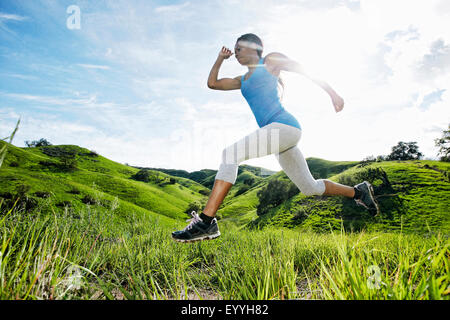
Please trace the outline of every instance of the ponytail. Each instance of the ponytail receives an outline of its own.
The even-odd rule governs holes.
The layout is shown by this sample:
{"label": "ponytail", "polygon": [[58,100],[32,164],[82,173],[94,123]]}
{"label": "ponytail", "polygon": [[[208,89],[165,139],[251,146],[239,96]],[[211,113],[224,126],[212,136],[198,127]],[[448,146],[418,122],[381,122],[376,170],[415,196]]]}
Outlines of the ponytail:
{"label": "ponytail", "polygon": [[[263,45],[262,40],[256,35],[252,33],[248,33],[239,37],[236,42],[241,41],[248,41],[257,44],[262,49],[256,49],[257,53],[260,59],[262,56],[263,49],[262,51]],[[278,77],[278,82],[281,86],[283,90],[280,100],[283,98],[285,89],[283,79],[282,81],[281,77]]]}
{"label": "ponytail", "polygon": [[284,83],[281,77],[278,77],[278,82],[281,86],[283,90],[282,93],[281,97],[280,98],[280,102],[283,98],[285,89],[284,84]]}

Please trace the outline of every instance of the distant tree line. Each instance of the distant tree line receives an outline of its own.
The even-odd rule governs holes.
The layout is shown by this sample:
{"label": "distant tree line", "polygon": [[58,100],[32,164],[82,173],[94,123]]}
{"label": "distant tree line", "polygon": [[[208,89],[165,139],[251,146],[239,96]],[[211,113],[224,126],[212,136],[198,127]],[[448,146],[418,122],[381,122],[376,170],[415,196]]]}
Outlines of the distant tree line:
{"label": "distant tree line", "polygon": [[363,165],[365,163],[386,161],[403,160],[418,160],[422,158],[423,154],[419,150],[419,146],[418,148],[417,142],[406,142],[400,141],[397,145],[393,146],[389,155],[379,155],[375,157],[372,155],[364,158],[362,161]]}
{"label": "distant tree line", "polygon": [[[393,146],[389,155],[380,155],[376,157],[372,155],[367,157],[363,159],[362,163],[367,163],[376,161],[378,162],[382,161],[405,160],[417,160],[422,159],[424,155],[420,152],[418,147],[417,142],[406,142],[400,141],[397,145]],[[435,146],[439,148],[438,154],[439,160],[449,162],[450,160],[450,123],[447,130],[443,130],[442,137],[438,138],[434,140]]]}

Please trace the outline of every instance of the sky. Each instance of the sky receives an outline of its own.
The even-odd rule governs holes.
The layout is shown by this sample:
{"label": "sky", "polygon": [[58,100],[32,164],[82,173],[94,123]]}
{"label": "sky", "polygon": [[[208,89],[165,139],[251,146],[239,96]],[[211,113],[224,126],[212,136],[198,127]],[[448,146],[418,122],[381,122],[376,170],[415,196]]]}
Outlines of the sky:
{"label": "sky", "polygon": [[[434,139],[440,137],[450,122],[450,1],[442,0],[335,0],[264,0],[154,1],[134,0],[58,1],[0,0],[0,139],[9,136],[20,117],[20,127],[13,141],[14,146],[25,147],[25,142],[45,138],[54,145],[73,144],[95,151],[111,160],[135,166],[183,169],[189,171],[204,169],[218,169],[224,148],[258,129],[256,121],[240,90],[224,91],[207,88],[207,78],[222,46],[232,49],[238,36],[249,32],[257,34],[264,43],[263,57],[271,52],[280,52],[301,64],[308,73],[329,83],[345,102],[344,111],[336,113],[326,92],[302,75],[284,71],[280,75],[286,85],[282,103],[285,109],[296,117],[302,128],[302,136],[298,146],[305,156],[336,160],[361,160],[368,156],[387,155],[399,141],[416,141],[425,158],[436,159],[438,149],[434,145]],[[249,71],[232,56],[222,64],[218,77],[236,77]],[[242,163],[278,171],[282,169],[273,154],[248,160]]]}

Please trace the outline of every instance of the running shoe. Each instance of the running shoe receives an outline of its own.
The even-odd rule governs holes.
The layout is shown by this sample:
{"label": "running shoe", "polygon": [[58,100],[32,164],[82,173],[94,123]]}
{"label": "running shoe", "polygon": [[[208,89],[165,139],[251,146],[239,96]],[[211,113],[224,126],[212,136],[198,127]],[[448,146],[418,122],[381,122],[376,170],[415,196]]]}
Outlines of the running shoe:
{"label": "running shoe", "polygon": [[213,219],[210,224],[204,223],[199,216],[194,210],[191,213],[192,218],[186,221],[190,221],[189,225],[182,230],[173,232],[172,237],[175,241],[182,242],[190,242],[215,239],[220,236],[220,231],[219,231],[216,218]]}
{"label": "running shoe", "polygon": [[365,181],[361,183],[356,185],[355,188],[359,190],[361,193],[361,197],[358,199],[354,199],[357,204],[362,206],[366,208],[372,216],[377,216],[379,213],[379,208],[378,204],[375,199],[374,193],[372,185],[369,182]]}

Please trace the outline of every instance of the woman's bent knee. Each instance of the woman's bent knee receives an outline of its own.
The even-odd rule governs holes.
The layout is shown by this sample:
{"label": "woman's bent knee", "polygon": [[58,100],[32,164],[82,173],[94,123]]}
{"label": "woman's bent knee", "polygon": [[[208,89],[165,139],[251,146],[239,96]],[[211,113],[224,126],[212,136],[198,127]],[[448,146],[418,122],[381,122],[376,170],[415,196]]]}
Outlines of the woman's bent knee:
{"label": "woman's bent knee", "polygon": [[323,195],[325,191],[325,184],[323,180],[321,179],[317,180],[315,180],[315,183],[311,185],[302,186],[299,188],[301,193],[305,195],[306,196],[319,195]]}

